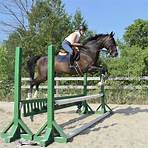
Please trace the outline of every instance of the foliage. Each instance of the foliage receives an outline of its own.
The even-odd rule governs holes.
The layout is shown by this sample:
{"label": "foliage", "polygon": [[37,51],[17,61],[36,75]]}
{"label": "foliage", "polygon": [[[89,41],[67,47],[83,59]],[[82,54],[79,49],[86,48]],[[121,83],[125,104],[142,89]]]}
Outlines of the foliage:
{"label": "foliage", "polygon": [[87,26],[86,22],[85,22],[80,10],[76,10],[76,12],[72,20],[73,29],[75,30],[76,28],[77,30],[81,23],[82,24],[86,25],[87,28]]}
{"label": "foliage", "polygon": [[[0,97],[4,98],[12,95],[13,90],[14,68],[14,59],[15,49],[17,45],[23,48],[23,55],[22,72],[23,76],[27,77],[27,72],[26,63],[29,57],[33,55],[47,55],[47,47],[51,42],[58,49],[60,48],[62,40],[70,33],[76,29],[79,25],[84,23],[87,26],[86,22],[82,16],[80,10],[77,10],[74,16],[69,15],[65,11],[64,6],[60,0],[50,0],[52,1],[45,0],[43,1],[37,0],[29,11],[27,11],[27,20],[24,22],[28,22],[27,27],[19,25],[9,36],[8,40],[3,43],[2,47],[0,47],[0,82],[1,80]],[[124,76],[133,77],[138,77],[144,75],[148,75],[148,22],[141,19],[137,19],[134,23],[127,27],[124,36],[125,42],[121,42],[120,40],[117,40],[120,51],[120,56],[117,58],[112,58],[108,57],[105,53],[101,54],[101,57],[97,63],[102,65],[108,69],[110,77]],[[134,94],[130,91],[121,90],[124,85],[139,84],[137,85],[147,84],[147,82],[133,81],[125,81],[121,82],[111,82],[107,84],[115,89],[107,93],[111,103],[121,103],[134,102],[133,99]],[[86,39],[94,33],[88,30],[86,34]],[[97,73],[90,74],[87,76],[99,76],[98,71]],[[143,89],[141,92],[144,100],[146,95]],[[138,92],[135,88],[132,92],[136,91],[135,96],[139,99],[141,98],[136,96]],[[96,82],[90,82],[89,85],[96,85]],[[64,85],[70,82],[62,82],[63,86]],[[75,92],[75,90],[72,91]]]}
{"label": "foliage", "polygon": [[[119,49],[121,49],[120,57],[118,58],[105,58],[104,60],[108,68],[110,77],[124,77],[135,78],[134,80],[116,81],[107,81],[107,83],[106,85],[111,87],[112,89],[107,90],[107,92],[106,96],[108,99],[110,103],[127,104],[147,104],[147,87],[145,87],[143,86],[148,85],[148,81],[139,81],[139,79],[136,79],[137,77],[146,76],[148,75],[148,59],[147,61],[148,55],[148,48],[143,49],[139,47],[134,46],[130,47],[125,44],[119,44]],[[141,89],[137,89],[136,86],[143,88]],[[126,89],[125,88],[125,87],[130,87]]]}
{"label": "foliage", "polygon": [[19,46],[23,48],[23,74],[26,74],[26,63],[29,58],[29,56],[38,55],[46,55],[47,53],[47,48],[50,43],[52,43],[58,50],[61,46],[61,43],[66,36],[74,30],[74,27],[80,23],[81,23],[85,22],[79,11],[76,11],[76,13],[73,17],[67,14],[64,9],[64,5],[62,4],[61,0],[52,0],[50,1],[50,2],[47,0],[43,1],[37,1],[36,5],[34,5],[34,6],[30,12],[28,12],[28,21],[29,25],[28,26],[28,30],[24,30],[23,28],[19,27],[18,27],[16,31],[11,34],[10,33],[9,39],[5,42],[7,50],[14,50],[16,46]]}
{"label": "foliage", "polygon": [[143,19],[138,19],[136,20],[135,20],[133,24],[129,25],[126,29],[126,31],[124,35],[124,38],[128,45],[129,44],[131,46],[137,46],[143,48],[148,47],[148,21],[142,20]]}
{"label": "foliage", "polygon": [[10,58],[12,59],[10,52],[4,47],[0,47],[0,57],[1,55],[0,62],[0,70],[1,68],[0,73],[0,101],[3,97],[4,99],[7,95],[7,99],[11,99],[8,97],[12,95],[12,81],[10,81],[14,78],[14,74],[13,73],[14,71],[13,68],[14,70],[13,65],[12,67],[14,61],[13,60],[8,62],[9,57]]}
{"label": "foliage", "polygon": [[[12,67],[14,60],[13,58],[12,60],[12,54],[13,56],[12,52],[11,52],[4,47],[0,47],[0,57],[1,55],[0,62],[0,70],[1,68],[0,75],[0,80],[7,80],[12,79],[13,75],[13,70],[14,72],[13,67],[13,65]],[[7,60],[11,59],[11,62]]]}
{"label": "foliage", "polygon": [[144,68],[145,70],[147,69],[147,65],[145,63],[145,58],[148,54],[148,48],[147,48],[144,50],[138,47],[130,47],[126,46],[126,47],[122,49],[121,53],[120,58],[116,58],[114,59],[110,58],[106,58],[106,60],[105,60],[108,66],[109,71],[111,75],[112,76],[116,77],[117,76],[124,76],[135,77],[142,76],[143,74]]}

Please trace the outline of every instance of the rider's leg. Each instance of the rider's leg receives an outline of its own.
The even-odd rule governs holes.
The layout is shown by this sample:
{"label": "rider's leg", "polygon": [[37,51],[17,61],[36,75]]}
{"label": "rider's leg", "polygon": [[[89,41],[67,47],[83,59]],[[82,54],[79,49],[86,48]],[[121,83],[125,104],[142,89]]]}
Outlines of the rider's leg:
{"label": "rider's leg", "polygon": [[70,66],[73,66],[74,62],[73,53],[73,51],[69,42],[68,41],[64,41],[62,42],[62,46],[70,55]]}
{"label": "rider's leg", "polygon": [[74,55],[72,53],[70,56],[70,66],[72,67],[74,64]]}

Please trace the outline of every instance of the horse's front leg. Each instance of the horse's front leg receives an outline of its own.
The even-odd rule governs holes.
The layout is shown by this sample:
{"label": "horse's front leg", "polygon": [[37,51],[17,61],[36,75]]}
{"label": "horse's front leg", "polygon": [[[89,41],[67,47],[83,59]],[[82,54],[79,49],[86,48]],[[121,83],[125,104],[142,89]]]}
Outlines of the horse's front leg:
{"label": "horse's front leg", "polygon": [[106,68],[102,66],[97,66],[99,67],[95,66],[91,66],[88,68],[88,72],[94,72],[99,71],[101,73],[99,74],[108,75],[108,71],[107,68]]}

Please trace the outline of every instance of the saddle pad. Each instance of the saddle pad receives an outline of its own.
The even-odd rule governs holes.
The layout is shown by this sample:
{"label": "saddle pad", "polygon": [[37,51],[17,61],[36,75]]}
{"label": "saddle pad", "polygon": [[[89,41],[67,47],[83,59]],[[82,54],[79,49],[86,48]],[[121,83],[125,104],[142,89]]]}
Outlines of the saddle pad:
{"label": "saddle pad", "polygon": [[56,61],[61,62],[69,62],[70,60],[70,55],[69,54],[67,55],[57,55],[55,59]]}

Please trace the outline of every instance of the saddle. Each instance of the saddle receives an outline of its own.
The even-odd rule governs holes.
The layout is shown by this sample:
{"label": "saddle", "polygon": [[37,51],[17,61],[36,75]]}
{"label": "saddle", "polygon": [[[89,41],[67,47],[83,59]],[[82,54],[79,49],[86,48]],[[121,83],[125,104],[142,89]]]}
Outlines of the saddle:
{"label": "saddle", "polygon": [[[74,61],[79,61],[80,57],[80,52],[78,47],[74,46],[72,47],[73,51],[73,57]],[[69,56],[68,52],[63,49],[60,49],[57,54],[58,56],[62,56],[63,58]]]}
{"label": "saddle", "polygon": [[[76,73],[82,76],[83,74],[83,73],[79,65],[76,61],[79,61],[80,59],[80,52],[78,47],[74,46],[72,47],[73,51],[73,58],[72,56],[73,60],[73,66],[71,67],[70,65],[70,68],[73,72],[73,70],[77,72]],[[62,62],[67,62],[71,63],[71,57],[69,56],[71,56],[68,52],[63,49],[60,49],[57,54],[56,59],[57,61]]]}

